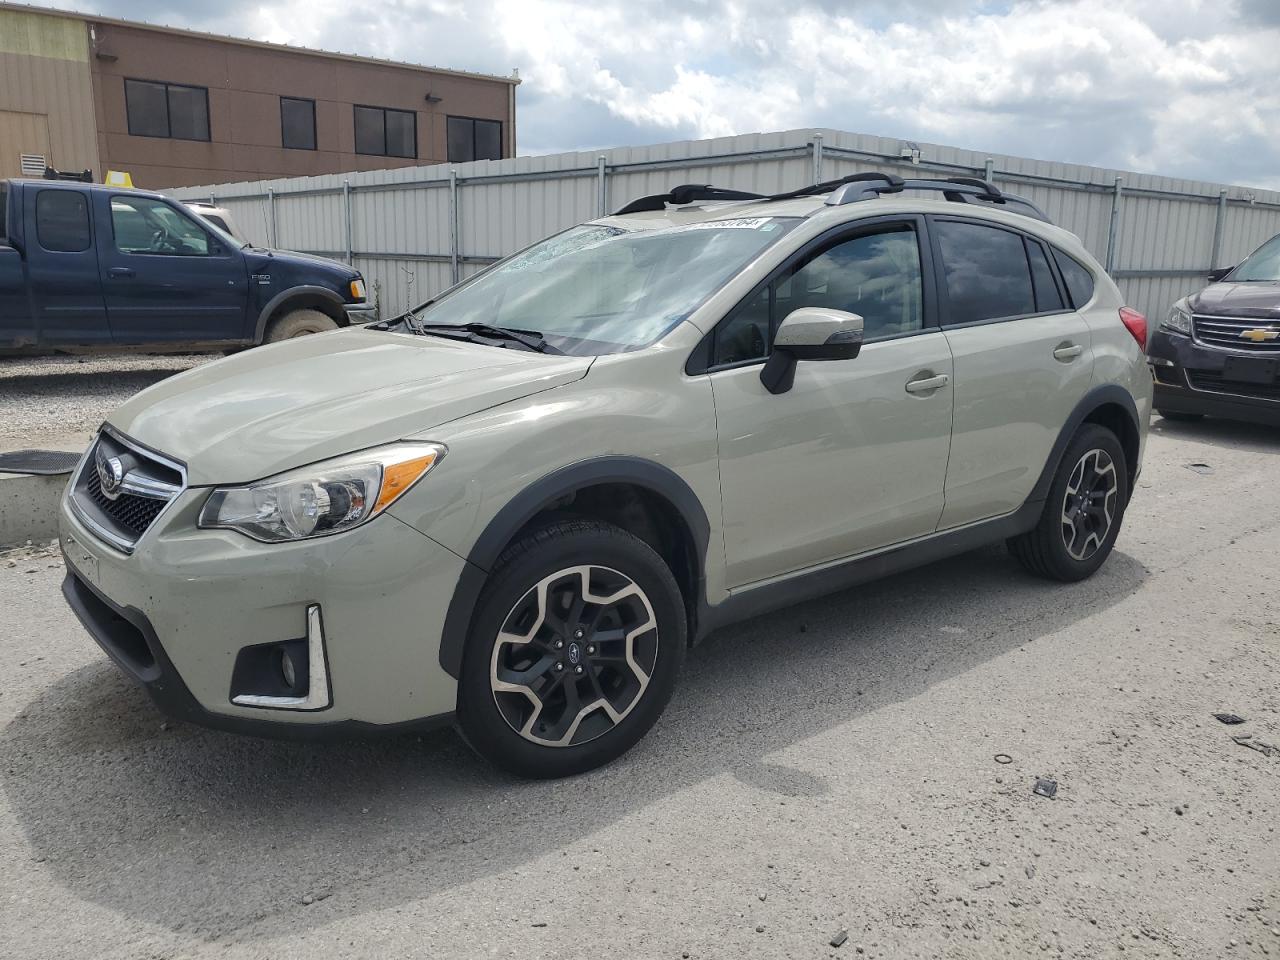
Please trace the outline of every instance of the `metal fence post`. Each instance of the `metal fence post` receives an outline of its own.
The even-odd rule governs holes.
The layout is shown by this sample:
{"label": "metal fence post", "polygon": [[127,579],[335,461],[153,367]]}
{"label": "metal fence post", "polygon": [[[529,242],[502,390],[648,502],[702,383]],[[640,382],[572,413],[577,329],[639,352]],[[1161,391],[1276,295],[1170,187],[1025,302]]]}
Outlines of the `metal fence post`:
{"label": "metal fence post", "polygon": [[984,166],[984,174],[983,178],[985,182],[992,183],[994,179],[994,162],[993,158],[986,158]]}
{"label": "metal fence post", "polygon": [[1227,210],[1227,191],[1223,190],[1219,193],[1212,246],[1210,269],[1214,270],[1218,269],[1220,260],[1222,239],[1225,226],[1225,221]]}
{"label": "metal fence post", "polygon": [[813,183],[816,184],[823,182],[822,178],[823,172],[823,135],[819,133],[814,133],[811,141],[812,155],[812,173]]}
{"label": "metal fence post", "polygon": [[351,189],[350,180],[343,180],[344,228],[346,261],[349,265],[353,263],[353,235]]}
{"label": "metal fence post", "polygon": [[460,271],[461,264],[460,247],[460,227],[457,174],[456,168],[451,168],[449,172],[450,235],[451,250],[450,255],[452,284],[456,284],[461,280]]}
{"label": "metal fence post", "polygon": [[268,208],[268,246],[272,248],[277,248],[277,221],[276,214],[275,193],[273,188],[269,188],[267,192]]}
{"label": "metal fence post", "polygon": [[1109,273],[1113,270],[1115,259],[1122,198],[1123,178],[1117,177],[1114,182],[1107,248],[1105,262],[1106,269]]}
{"label": "metal fence post", "polygon": [[597,156],[597,202],[598,216],[605,216],[607,213],[607,179],[606,159],[604,155]]}

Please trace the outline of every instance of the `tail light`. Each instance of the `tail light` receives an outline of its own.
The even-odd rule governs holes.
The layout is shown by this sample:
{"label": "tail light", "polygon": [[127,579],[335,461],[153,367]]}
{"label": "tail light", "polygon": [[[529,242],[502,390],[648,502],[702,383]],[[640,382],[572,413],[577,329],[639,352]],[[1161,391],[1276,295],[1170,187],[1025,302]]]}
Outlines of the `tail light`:
{"label": "tail light", "polygon": [[1143,314],[1127,306],[1119,309],[1119,317],[1126,328],[1134,338],[1141,349],[1145,352],[1148,329],[1147,320]]}

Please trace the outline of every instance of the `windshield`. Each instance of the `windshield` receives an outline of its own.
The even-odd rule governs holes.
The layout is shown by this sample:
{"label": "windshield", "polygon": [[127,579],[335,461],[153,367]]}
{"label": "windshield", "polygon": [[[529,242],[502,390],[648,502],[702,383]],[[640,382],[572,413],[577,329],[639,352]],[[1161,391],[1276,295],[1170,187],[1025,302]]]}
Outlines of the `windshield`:
{"label": "windshield", "polygon": [[1237,267],[1227,279],[1231,281],[1280,281],[1280,235],[1266,242]]}
{"label": "windshield", "polygon": [[479,324],[540,333],[554,351],[580,355],[598,355],[639,349],[653,342],[679,323],[749,262],[796,225],[797,218],[754,217],[726,219],[655,230],[628,230],[617,226],[587,225],[576,227],[534,245],[415,311],[423,327]]}

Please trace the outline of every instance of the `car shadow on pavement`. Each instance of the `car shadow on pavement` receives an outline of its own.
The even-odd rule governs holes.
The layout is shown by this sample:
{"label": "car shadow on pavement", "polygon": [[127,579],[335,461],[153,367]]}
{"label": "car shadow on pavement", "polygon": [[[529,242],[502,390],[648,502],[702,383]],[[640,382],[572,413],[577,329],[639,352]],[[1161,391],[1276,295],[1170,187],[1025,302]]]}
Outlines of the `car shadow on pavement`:
{"label": "car shadow on pavement", "polygon": [[[105,661],[76,670],[48,687],[0,732],[0,769],[10,809],[37,860],[73,895],[138,921],[208,939],[247,936],[247,925],[271,916],[275,936],[420,898],[520,866],[554,852],[685,788],[728,774],[758,790],[804,798],[829,791],[822,775],[788,768],[769,755],[837,726],[845,726],[851,755],[859,750],[859,718],[995,659],[1126,599],[1148,576],[1142,564],[1118,550],[1094,579],[1070,586],[1031,579],[1001,548],[990,548],[747,622],[716,634],[691,653],[673,702],[658,725],[631,753],[605,769],[559,782],[519,782],[485,765],[452,733],[306,744],[252,739],[165,722],[146,698]],[[332,895],[323,912],[300,906],[302,897]],[[370,897],[366,881],[395,876]]]}
{"label": "car shadow on pavement", "polygon": [[1152,417],[1151,425],[1159,434],[1170,438],[1213,445],[1219,445],[1252,452],[1280,454],[1280,427],[1207,417],[1203,419],[1190,421],[1177,421],[1166,419],[1157,414]]}

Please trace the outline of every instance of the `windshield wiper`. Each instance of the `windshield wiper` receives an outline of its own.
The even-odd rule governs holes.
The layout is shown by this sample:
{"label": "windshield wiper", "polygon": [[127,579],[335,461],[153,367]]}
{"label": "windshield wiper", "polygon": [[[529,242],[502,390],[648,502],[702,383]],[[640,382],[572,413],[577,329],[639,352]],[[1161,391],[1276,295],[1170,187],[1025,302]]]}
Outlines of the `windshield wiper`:
{"label": "windshield wiper", "polygon": [[532,351],[541,353],[560,352],[547,343],[540,332],[515,329],[481,323],[471,323],[460,325],[427,325],[411,313],[413,319],[405,318],[405,323],[414,333],[450,336],[461,334],[473,335],[465,338],[474,341],[477,337],[513,341]]}

